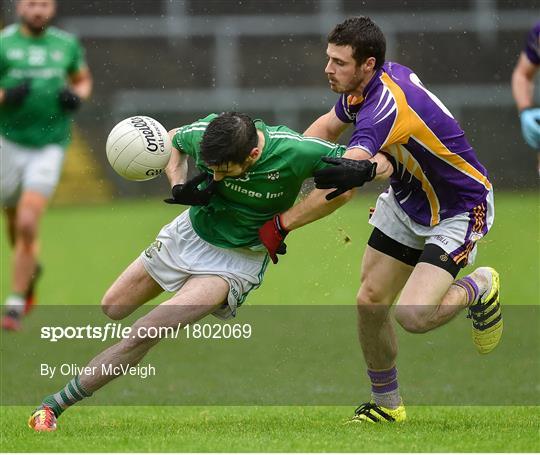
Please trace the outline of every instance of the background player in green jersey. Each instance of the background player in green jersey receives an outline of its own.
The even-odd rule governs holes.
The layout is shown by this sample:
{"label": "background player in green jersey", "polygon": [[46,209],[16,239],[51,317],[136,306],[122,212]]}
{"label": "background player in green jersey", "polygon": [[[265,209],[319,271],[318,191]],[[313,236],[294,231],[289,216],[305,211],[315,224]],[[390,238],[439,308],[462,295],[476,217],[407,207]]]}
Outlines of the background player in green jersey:
{"label": "background player in green jersey", "polygon": [[[87,397],[119,375],[101,374],[102,365],[117,371],[119,366],[135,366],[159,339],[147,337],[148,328],[176,327],[197,321],[211,313],[223,318],[233,315],[251,290],[260,286],[268,261],[268,256],[258,237],[259,228],[275,214],[293,206],[304,180],[325,166],[320,157],[340,157],[345,148],[316,138],[305,137],[283,126],[269,127],[259,120],[253,121],[246,115],[238,113],[225,113],[218,116],[213,114],[197,122],[171,131],[174,149],[166,171],[172,187],[172,198],[165,201],[192,206],[160,231],[156,240],[123,272],[106,293],[102,301],[103,311],[113,319],[121,319],[164,291],[174,292],[173,296],[136,321],[129,338],[123,339],[91,360],[88,365],[94,374],[82,374],[74,378],[59,392],[44,398],[42,405],[30,416],[29,425],[37,431],[51,431],[56,429],[56,418],[69,406]],[[201,174],[186,182],[188,155],[193,157]]]}
{"label": "background player in green jersey", "polygon": [[65,149],[70,139],[70,125],[71,113],[91,94],[92,84],[91,76],[84,60],[82,48],[73,36],[49,25],[55,14],[56,4],[54,0],[19,0],[16,5],[20,23],[11,25],[2,30],[0,37],[0,128],[1,157],[0,166],[0,196],[6,217],[9,239],[14,249],[11,294],[7,297],[5,313],[1,323],[4,329],[17,330],[20,326],[20,318],[30,307],[33,302],[33,285],[38,272],[38,228],[40,219],[59,180]]}

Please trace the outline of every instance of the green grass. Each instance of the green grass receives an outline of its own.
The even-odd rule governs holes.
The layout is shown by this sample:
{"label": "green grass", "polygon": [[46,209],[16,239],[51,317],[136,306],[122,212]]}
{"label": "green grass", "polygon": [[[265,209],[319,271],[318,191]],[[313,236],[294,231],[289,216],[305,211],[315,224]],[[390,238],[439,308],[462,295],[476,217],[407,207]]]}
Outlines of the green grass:
{"label": "green grass", "polygon": [[[82,406],[71,409],[59,420],[59,430],[54,434],[34,434],[25,425],[31,406],[1,406],[0,450],[9,452],[60,451],[197,451],[201,452],[282,451],[390,452],[395,451],[540,451],[538,432],[540,419],[538,406],[408,406],[409,419],[405,424],[388,426],[350,426],[342,424],[353,410],[352,406],[311,407],[307,406],[163,406]],[[175,208],[153,200],[125,202],[101,206],[51,209],[44,220],[42,234],[42,259],[46,269],[39,290],[40,305],[96,305],[111,282],[154,238],[160,227],[175,215]],[[247,305],[352,305],[359,280],[359,263],[370,229],[367,220],[368,207],[374,203],[375,195],[367,194],[342,209],[333,216],[293,233],[288,240],[289,252],[278,265],[269,267],[263,287],[250,295]],[[538,194],[496,194],[497,214],[492,232],[481,243],[476,265],[493,265],[501,274],[505,306],[539,304],[539,227]],[[453,364],[459,344],[448,342],[442,335],[410,336],[412,340],[401,345],[400,373],[412,394],[414,380],[422,381],[437,371],[447,387],[462,387],[464,380],[478,381],[479,371],[468,367],[460,372]],[[513,366],[522,358],[525,370],[531,345],[520,345],[519,329],[505,333],[499,361],[496,353],[481,360],[487,365],[500,365],[500,376],[494,377],[490,387],[509,387],[511,377],[522,378],[518,370],[504,368],[504,358]],[[349,357],[361,400],[366,386],[354,331],[354,318],[350,318],[349,337],[342,326],[328,328],[340,333],[335,351],[317,351],[321,365],[329,364],[328,355]],[[3,253],[0,262],[1,297],[5,297],[9,286],[9,256]],[[538,374],[519,391],[524,397],[529,389],[532,403],[538,403]],[[435,347],[439,355],[434,359],[414,356],[433,341],[438,341]],[[5,361],[11,357],[4,347],[10,345],[3,339],[2,366],[3,374],[16,374]],[[448,334],[465,332],[465,321],[457,319]],[[112,391],[121,392],[123,378],[110,385]],[[538,339],[532,336],[532,352],[538,351]],[[160,390],[148,390],[149,397],[159,395]],[[339,345],[350,338],[350,343],[340,351]],[[30,388],[29,377],[19,382]],[[0,246],[6,252],[6,241],[3,237]],[[312,316],[306,314],[306,324],[312,323]],[[464,349],[473,349],[464,340]]]}
{"label": "green grass", "polygon": [[412,407],[408,409],[411,418],[407,422],[397,425],[369,425],[345,424],[345,418],[352,410],[344,407],[169,407],[89,407],[70,410],[70,417],[61,419],[59,430],[53,434],[35,434],[20,424],[27,418],[28,410],[20,407],[11,407],[2,411],[2,451],[17,452],[82,452],[93,451],[130,452],[292,452],[296,451],[343,452],[527,452],[540,450],[538,439],[538,412],[536,408],[481,407]]}

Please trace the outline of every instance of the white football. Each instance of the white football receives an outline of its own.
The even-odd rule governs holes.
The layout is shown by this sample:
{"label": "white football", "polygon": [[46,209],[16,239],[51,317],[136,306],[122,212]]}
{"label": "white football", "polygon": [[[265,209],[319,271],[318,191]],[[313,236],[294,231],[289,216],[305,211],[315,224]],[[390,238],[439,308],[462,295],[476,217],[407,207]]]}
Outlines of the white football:
{"label": "white football", "polygon": [[134,116],[126,119],[117,124],[110,132],[106,144],[106,151],[108,160],[114,170],[121,176],[129,180],[138,181],[150,180],[162,174],[169,160],[172,146],[166,129],[155,119],[145,116]]}

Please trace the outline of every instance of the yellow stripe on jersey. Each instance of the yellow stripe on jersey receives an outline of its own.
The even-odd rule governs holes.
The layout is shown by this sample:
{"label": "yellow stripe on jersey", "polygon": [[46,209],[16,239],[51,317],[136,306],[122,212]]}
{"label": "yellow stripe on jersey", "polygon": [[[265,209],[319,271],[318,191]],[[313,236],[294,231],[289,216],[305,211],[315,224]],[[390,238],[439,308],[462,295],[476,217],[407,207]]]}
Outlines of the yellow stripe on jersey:
{"label": "yellow stripe on jersey", "polygon": [[403,144],[407,143],[411,134],[410,113],[410,108],[408,104],[404,93],[400,87],[393,81],[387,73],[383,72],[380,78],[382,82],[389,90],[396,104],[397,110],[396,118],[388,136],[381,147],[381,149],[389,145],[398,144]]}
{"label": "yellow stripe on jersey", "polygon": [[403,145],[397,144],[389,147],[384,151],[388,152],[405,167],[410,174],[420,181],[423,190],[427,197],[430,208],[431,216],[430,225],[433,226],[437,225],[440,221],[439,210],[440,212],[440,203],[433,187],[423,172],[419,163]]}
{"label": "yellow stripe on jersey", "polygon": [[390,91],[397,105],[397,113],[395,121],[387,138],[381,149],[394,144],[403,144],[407,143],[411,136],[416,140],[431,153],[440,159],[466,175],[470,178],[482,184],[487,190],[491,190],[491,184],[487,178],[459,155],[450,151],[430,129],[420,117],[408,104],[404,93],[397,83],[393,81],[387,73],[382,73],[380,78],[383,83]]}
{"label": "yellow stripe on jersey", "polygon": [[438,158],[455,168],[459,170],[470,178],[482,184],[489,191],[492,186],[488,179],[480,172],[465,160],[461,156],[450,151],[430,129],[415,111],[410,108],[411,114],[411,120],[412,132],[411,136],[416,140],[427,150]]}

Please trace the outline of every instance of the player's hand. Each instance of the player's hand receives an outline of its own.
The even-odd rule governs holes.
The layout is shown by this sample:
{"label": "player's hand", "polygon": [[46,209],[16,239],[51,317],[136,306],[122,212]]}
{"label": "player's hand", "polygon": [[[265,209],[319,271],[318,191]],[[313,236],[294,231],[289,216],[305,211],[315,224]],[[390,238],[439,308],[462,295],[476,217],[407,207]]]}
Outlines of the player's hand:
{"label": "player's hand", "polygon": [[[201,173],[185,183],[174,185],[172,189],[172,198],[166,199],[163,201],[170,204],[176,204],[196,206],[207,206],[215,190],[216,183],[210,174],[205,173]],[[207,182],[206,188],[202,189],[197,188],[202,182]]]}
{"label": "player's hand", "polygon": [[58,97],[58,101],[61,107],[66,111],[76,111],[80,106],[82,101],[80,97],[69,88],[65,87],[59,92]]}
{"label": "player's hand", "polygon": [[536,149],[540,149],[540,108],[528,108],[521,111],[520,116],[522,132],[523,136],[525,140],[531,147]]}
{"label": "player's hand", "polygon": [[31,80],[26,80],[18,85],[4,90],[4,98],[3,103],[6,105],[15,106],[19,106],[29,94],[30,90]]}
{"label": "player's hand", "polygon": [[274,264],[278,264],[278,259],[277,254],[283,255],[286,254],[286,244],[283,242],[289,231],[282,226],[281,216],[278,214],[264,224],[259,230],[259,238],[267,250],[271,259]]}
{"label": "player's hand", "polygon": [[323,157],[322,161],[334,166],[323,169],[314,172],[314,174],[316,188],[325,189],[335,188],[337,189],[327,195],[325,199],[330,200],[355,187],[360,187],[365,183],[374,179],[376,174],[377,163],[366,160],[355,160],[344,158]]}

